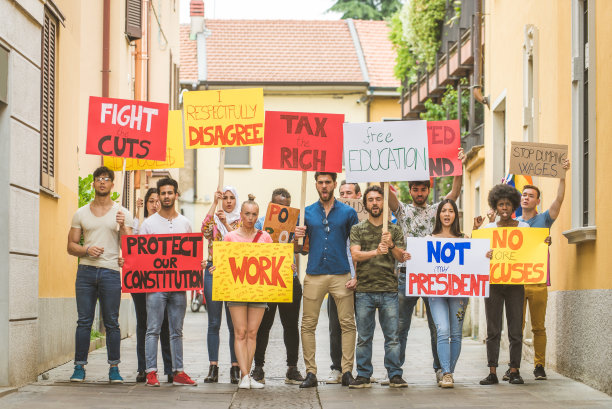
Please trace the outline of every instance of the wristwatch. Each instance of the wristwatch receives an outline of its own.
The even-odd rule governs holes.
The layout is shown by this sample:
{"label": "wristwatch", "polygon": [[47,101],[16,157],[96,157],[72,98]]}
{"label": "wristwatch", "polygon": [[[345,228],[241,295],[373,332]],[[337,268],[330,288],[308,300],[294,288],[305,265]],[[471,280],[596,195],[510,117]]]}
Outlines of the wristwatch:
{"label": "wristwatch", "polygon": [[392,247],[388,247],[389,250],[391,250],[395,248],[396,246],[393,242],[393,246]]}

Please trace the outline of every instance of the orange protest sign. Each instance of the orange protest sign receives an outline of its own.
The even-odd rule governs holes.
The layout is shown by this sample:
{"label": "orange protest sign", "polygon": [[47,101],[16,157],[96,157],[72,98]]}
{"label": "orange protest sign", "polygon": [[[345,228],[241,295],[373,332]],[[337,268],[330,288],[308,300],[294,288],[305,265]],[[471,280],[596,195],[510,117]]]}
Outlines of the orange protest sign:
{"label": "orange protest sign", "polygon": [[490,240],[493,253],[490,265],[490,284],[537,284],[546,282],[548,262],[548,246],[544,241],[549,234],[549,229],[543,228],[519,228],[505,227],[503,228],[488,228],[477,230],[472,233],[472,238],[485,238]]}
{"label": "orange protest sign", "polygon": [[270,302],[293,302],[293,272],[291,266],[293,262],[293,244],[224,242],[213,242],[213,264],[216,268],[213,274],[213,291],[212,298],[216,301]]}
{"label": "orange protest sign", "polygon": [[272,203],[270,203],[267,210],[263,226],[263,230],[269,233],[274,243],[287,243],[292,241],[295,230],[298,220],[300,211],[297,209]]}

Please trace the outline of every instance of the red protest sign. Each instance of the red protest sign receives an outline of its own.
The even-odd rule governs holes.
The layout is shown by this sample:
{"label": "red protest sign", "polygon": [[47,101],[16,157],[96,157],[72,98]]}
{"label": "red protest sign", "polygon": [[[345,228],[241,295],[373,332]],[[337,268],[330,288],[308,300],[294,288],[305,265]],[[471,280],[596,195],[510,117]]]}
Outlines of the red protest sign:
{"label": "red protest sign", "polygon": [[182,291],[203,288],[203,272],[201,264],[203,257],[203,236],[198,233],[191,234],[137,235],[121,236],[122,254],[124,261],[122,269],[122,293],[138,293],[168,291]]}
{"label": "red protest sign", "polygon": [[462,163],[458,158],[458,150],[460,146],[460,140],[461,138],[459,124],[459,120],[450,120],[446,121],[427,121],[428,145],[430,176],[436,177],[462,175],[463,171]]}
{"label": "red protest sign", "polygon": [[86,151],[87,154],[165,161],[166,153],[168,118],[168,104],[140,101],[97,97],[91,96],[89,104]]}
{"label": "red protest sign", "polygon": [[326,114],[266,111],[265,122],[265,131],[263,157],[263,169],[310,171],[342,172],[343,130],[344,114]]}

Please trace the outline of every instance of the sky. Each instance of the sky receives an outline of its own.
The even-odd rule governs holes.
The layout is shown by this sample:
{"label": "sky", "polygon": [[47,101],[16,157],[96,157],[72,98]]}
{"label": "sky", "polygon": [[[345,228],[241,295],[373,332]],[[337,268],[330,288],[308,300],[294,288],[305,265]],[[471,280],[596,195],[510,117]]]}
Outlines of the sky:
{"label": "sky", "polygon": [[[325,13],[334,4],[334,0],[204,0],[205,8],[205,17],[211,19],[290,19],[319,20],[323,19],[330,20],[336,20],[340,18],[341,13]],[[180,0],[180,24],[190,23],[189,14],[189,0]]]}

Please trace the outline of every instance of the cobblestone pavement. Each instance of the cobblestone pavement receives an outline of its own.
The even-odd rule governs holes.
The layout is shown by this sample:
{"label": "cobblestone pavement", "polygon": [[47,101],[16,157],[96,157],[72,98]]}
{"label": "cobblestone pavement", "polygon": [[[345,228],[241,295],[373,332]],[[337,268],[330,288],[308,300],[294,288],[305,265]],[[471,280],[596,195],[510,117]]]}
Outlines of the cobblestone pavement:
{"label": "cobblestone pavement", "polygon": [[[127,383],[121,385],[107,385],[108,368],[105,348],[92,352],[89,357],[86,382],[82,384],[70,384],[68,380],[73,370],[72,361],[47,372],[48,376],[5,396],[0,395],[0,408],[60,408],[65,409],[81,407],[100,408],[180,408],[195,407],[218,408],[326,408],[437,408],[442,407],[465,408],[559,408],[612,407],[612,398],[585,385],[547,370],[549,380],[535,381],[531,373],[532,364],[522,362],[525,385],[510,385],[504,382],[494,386],[479,386],[478,381],[487,374],[485,348],[483,344],[469,339],[464,340],[462,353],[455,372],[456,388],[443,390],[436,386],[431,361],[428,330],[425,321],[415,318],[408,339],[404,377],[410,385],[405,389],[394,389],[374,383],[371,389],[352,390],[338,385],[325,385],[321,382],[318,388],[300,389],[294,385],[285,385],[286,356],[282,336],[282,327],[278,317],[272,329],[266,359],[266,387],[262,390],[239,390],[229,383],[229,368],[230,364],[227,329],[224,322],[221,331],[220,364],[220,384],[204,384],[203,380],[208,371],[208,356],[206,350],[206,336],[207,314],[186,312],[184,339],[185,370],[200,384],[196,387],[174,387],[164,382],[160,388],[149,388],[134,382],[136,374],[135,338],[122,340],[122,354],[121,373]],[[317,362],[320,382],[328,374],[330,361],[327,328],[327,315],[323,306],[317,334]],[[381,378],[384,374],[382,333],[377,329],[374,341],[374,377]],[[300,351],[299,368],[304,376],[303,360]],[[507,362],[507,352],[501,356],[500,362]]]}

